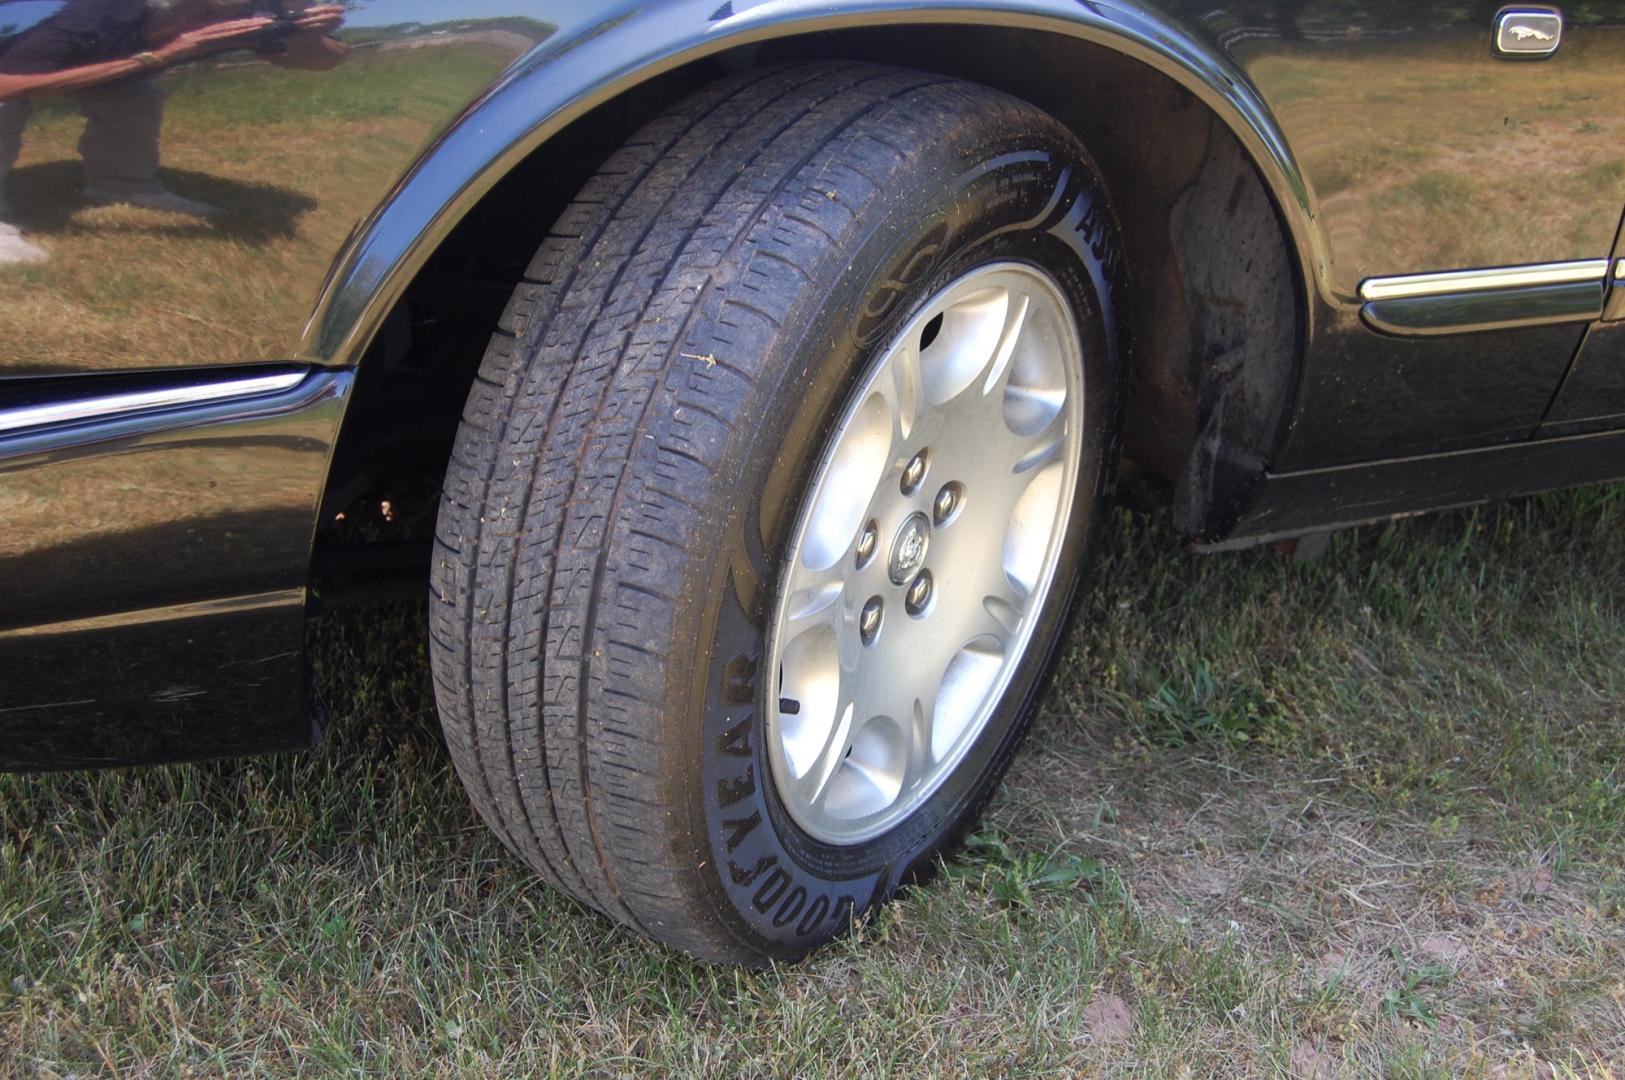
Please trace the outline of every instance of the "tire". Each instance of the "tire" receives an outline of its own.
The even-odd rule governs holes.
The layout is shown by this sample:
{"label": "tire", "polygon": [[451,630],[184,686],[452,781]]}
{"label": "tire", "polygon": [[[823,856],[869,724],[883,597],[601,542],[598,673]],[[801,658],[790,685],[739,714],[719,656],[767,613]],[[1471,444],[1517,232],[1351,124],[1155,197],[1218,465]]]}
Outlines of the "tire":
{"label": "tire", "polygon": [[[938,76],[856,63],[817,62],[750,71],[684,99],[614,154],[560,218],[511,299],[472,388],[443,489],[431,591],[432,666],[447,745],[475,806],[505,844],[554,886],[645,935],[706,959],[754,965],[798,958],[845,930],[924,869],[973,822],[1008,764],[1067,623],[1113,471],[1122,352],[1114,296],[1122,284],[1115,222],[1095,168],[1072,136],[1042,111],[999,92]],[[798,822],[785,733],[793,722],[765,659],[773,654],[789,553],[821,505],[807,495],[830,469],[880,354],[908,356],[900,331],[957,280],[984,273],[1015,275],[1068,315],[1043,332],[1076,344],[1062,445],[1071,471],[1054,503],[1047,588],[1018,617],[1031,633],[1001,661],[999,690],[984,693],[975,729],[913,776],[910,811],[871,835],[825,835]],[[807,798],[802,816],[839,832],[847,819]],[[919,546],[897,541],[886,564],[894,574]],[[854,791],[847,757],[823,759]]]}

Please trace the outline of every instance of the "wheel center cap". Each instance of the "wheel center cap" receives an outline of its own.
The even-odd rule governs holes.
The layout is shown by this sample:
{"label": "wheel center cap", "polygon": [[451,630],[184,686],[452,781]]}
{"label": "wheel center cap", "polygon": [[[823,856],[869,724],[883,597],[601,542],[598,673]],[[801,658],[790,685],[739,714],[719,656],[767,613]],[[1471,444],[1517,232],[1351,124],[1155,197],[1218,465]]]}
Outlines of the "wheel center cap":
{"label": "wheel center cap", "polygon": [[924,513],[916,512],[904,521],[896,534],[889,559],[889,574],[893,583],[901,585],[907,583],[924,565],[930,538],[930,520]]}

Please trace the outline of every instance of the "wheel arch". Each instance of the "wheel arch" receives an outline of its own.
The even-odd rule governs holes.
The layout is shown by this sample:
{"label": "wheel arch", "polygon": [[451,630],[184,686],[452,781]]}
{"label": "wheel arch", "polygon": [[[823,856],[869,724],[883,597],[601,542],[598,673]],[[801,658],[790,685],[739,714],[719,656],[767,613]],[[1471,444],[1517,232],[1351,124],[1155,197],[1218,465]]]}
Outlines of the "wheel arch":
{"label": "wheel arch", "polygon": [[[1244,73],[1220,48],[1177,20],[1152,10],[1047,0],[981,0],[920,6],[897,0],[821,3],[775,0],[754,4],[683,1],[644,8],[565,48],[543,48],[494,87],[444,134],[358,231],[332,271],[301,343],[302,358],[329,365],[362,365],[356,395],[345,421],[322,520],[369,485],[355,476],[367,446],[404,442],[399,408],[380,407],[403,356],[416,347],[408,329],[412,290],[454,262],[475,279],[483,273],[469,236],[518,177],[558,189],[526,203],[537,241],[576,188],[613,147],[598,145],[608,133],[630,131],[676,94],[724,70],[784,56],[858,57],[938,70],[1008,90],[1060,113],[1098,157],[1111,190],[1138,194],[1118,200],[1135,274],[1135,410],[1129,421],[1128,454],[1179,485],[1181,530],[1212,539],[1239,508],[1283,433],[1295,394],[1302,343],[1308,340],[1323,247],[1310,192],[1278,124]],[[1195,266],[1166,226],[1136,228],[1143,213],[1189,212],[1204,184],[1254,187],[1251,210],[1237,217],[1232,192],[1229,222],[1207,229]],[[1206,373],[1250,332],[1222,314],[1216,327],[1203,310],[1235,306],[1235,294],[1212,306],[1200,294],[1213,288],[1268,299],[1277,339],[1254,343],[1251,377],[1213,380]],[[1186,151],[1170,173],[1169,153],[1145,149],[1143,132],[1117,112],[1088,108],[1104,94],[1115,95],[1115,108],[1153,108],[1169,137],[1155,141]],[[1226,228],[1250,233],[1246,260],[1226,252]],[[443,295],[418,301],[417,310],[468,305]],[[456,415],[439,425],[439,442],[448,446]],[[1179,305],[1186,319],[1161,318],[1164,303]],[[1224,211],[1224,192],[1215,189],[1205,201]],[[1238,273],[1260,277],[1255,283],[1222,283]],[[455,388],[441,379],[436,401]]]}
{"label": "wheel arch", "polygon": [[[722,19],[697,17],[707,2],[679,4],[676,12],[648,8],[559,56],[546,49],[498,83],[437,141],[378,210],[358,231],[330,275],[300,345],[304,358],[337,365],[357,360],[409,280],[452,229],[505,174],[589,112],[662,75],[733,50],[822,33],[896,27],[1014,28],[1098,45],[1145,64],[1196,97],[1224,123],[1258,169],[1286,224],[1306,283],[1313,281],[1325,247],[1304,175],[1271,111],[1241,69],[1214,43],[1203,41],[1176,20],[1153,11],[1037,0],[979,0],[968,4],[921,6],[895,0],[815,4],[798,2],[759,3]],[[724,2],[712,15],[734,7]]]}

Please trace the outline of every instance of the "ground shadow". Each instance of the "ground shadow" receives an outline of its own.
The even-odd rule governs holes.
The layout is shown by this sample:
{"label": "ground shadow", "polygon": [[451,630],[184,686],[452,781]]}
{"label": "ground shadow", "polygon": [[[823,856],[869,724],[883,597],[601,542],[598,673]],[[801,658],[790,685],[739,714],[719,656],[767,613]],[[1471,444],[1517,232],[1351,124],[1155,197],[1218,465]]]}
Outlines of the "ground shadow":
{"label": "ground shadow", "polygon": [[[177,237],[214,235],[255,244],[264,244],[295,235],[299,218],[319,205],[315,199],[303,193],[265,183],[252,183],[191,170],[163,168],[158,171],[161,182],[175,193],[225,209],[226,214],[218,219],[152,226],[148,231]],[[96,229],[73,215],[86,207],[80,193],[84,185],[82,165],[77,159],[64,159],[13,169],[7,186],[13,221],[28,232],[45,234]]]}

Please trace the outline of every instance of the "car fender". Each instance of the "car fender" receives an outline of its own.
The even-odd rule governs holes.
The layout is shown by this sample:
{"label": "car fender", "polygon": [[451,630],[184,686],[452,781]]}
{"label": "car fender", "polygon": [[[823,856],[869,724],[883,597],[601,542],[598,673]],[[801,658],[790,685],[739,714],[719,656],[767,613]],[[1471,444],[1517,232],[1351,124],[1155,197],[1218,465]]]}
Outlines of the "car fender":
{"label": "car fender", "polygon": [[1108,47],[1154,67],[1204,102],[1230,128],[1256,166],[1284,218],[1307,290],[1324,289],[1325,250],[1312,195],[1277,122],[1244,71],[1214,42],[1165,9],[1073,0],[974,0],[922,3],[899,0],[674,0],[670,3],[605,8],[593,20],[557,34],[519,63],[475,103],[430,147],[381,206],[362,224],[330,273],[300,345],[300,358],[327,365],[355,365],[412,277],[463,216],[516,164],[591,109],[663,73],[732,48],[799,35],[864,26],[951,24],[1016,28],[1068,36]]}

